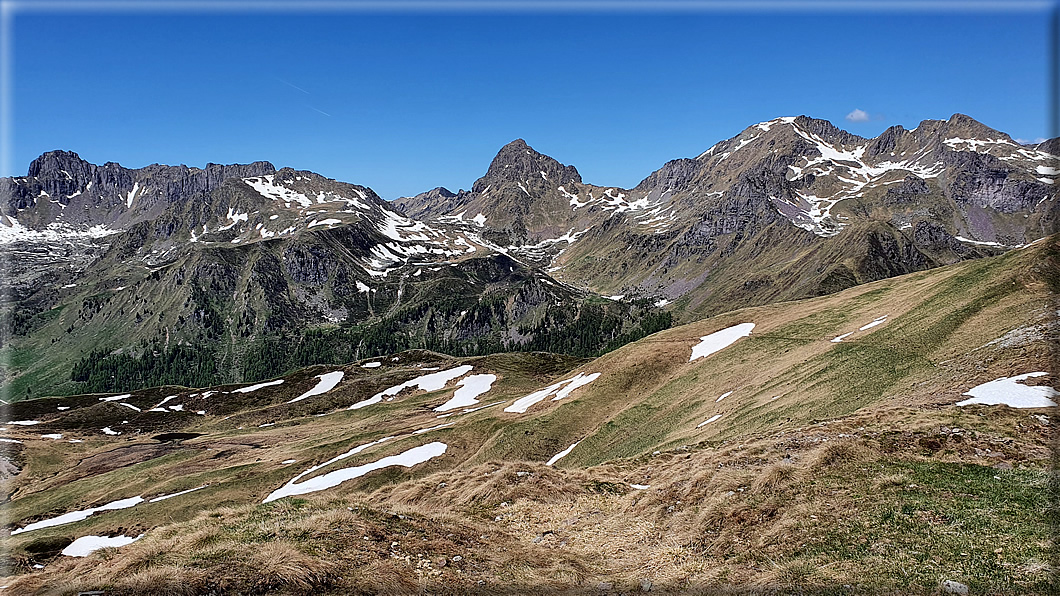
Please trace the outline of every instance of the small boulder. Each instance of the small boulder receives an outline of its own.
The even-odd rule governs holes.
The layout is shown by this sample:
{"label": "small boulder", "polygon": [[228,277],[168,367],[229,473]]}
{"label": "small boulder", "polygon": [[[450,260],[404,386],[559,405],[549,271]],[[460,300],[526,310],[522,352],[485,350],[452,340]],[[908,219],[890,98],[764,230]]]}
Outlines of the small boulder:
{"label": "small boulder", "polygon": [[969,587],[962,583],[952,580],[944,580],[941,585],[943,593],[952,594],[956,594],[960,596],[967,596],[969,593]]}

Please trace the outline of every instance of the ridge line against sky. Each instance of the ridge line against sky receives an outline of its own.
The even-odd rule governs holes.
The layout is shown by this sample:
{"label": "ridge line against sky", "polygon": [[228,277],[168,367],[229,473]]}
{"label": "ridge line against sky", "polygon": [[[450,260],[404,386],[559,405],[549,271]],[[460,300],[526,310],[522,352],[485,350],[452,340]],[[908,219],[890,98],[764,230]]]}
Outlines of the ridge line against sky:
{"label": "ridge line against sky", "polygon": [[589,183],[631,187],[671,158],[690,157],[756,123],[788,114],[821,118],[862,137],[873,137],[895,123],[912,129],[923,119],[944,119],[961,112],[1025,142],[1055,136],[1055,64],[1049,59],[1056,14],[1056,2],[751,2],[623,2],[577,2],[578,9],[552,2],[397,2],[308,2],[309,6],[282,2],[183,2],[4,2],[0,8],[2,38],[0,175],[23,175],[30,160],[46,150],[67,149],[96,164],[114,160],[125,165],[272,162],[371,187],[388,200],[437,187],[466,188],[483,173],[499,147],[519,137],[538,150],[578,169]]}

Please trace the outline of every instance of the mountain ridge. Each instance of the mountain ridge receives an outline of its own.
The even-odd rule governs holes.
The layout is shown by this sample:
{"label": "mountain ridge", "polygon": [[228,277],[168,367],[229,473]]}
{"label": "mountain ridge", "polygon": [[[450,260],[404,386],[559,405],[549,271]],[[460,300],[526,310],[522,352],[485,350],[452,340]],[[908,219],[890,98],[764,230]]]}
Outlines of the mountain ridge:
{"label": "mountain ridge", "polygon": [[[149,354],[181,348],[218,372],[215,381],[255,380],[312,362],[335,362],[409,348],[444,349],[462,355],[506,349],[548,349],[586,356],[671,325],[739,308],[832,293],[858,284],[992,254],[1035,240],[1056,227],[1055,155],[1013,140],[958,113],[947,120],[926,120],[911,132],[895,126],[868,140],[806,116],[778,118],[750,126],[692,158],[670,160],[631,189],[585,184],[576,168],[535,151],[521,138],[504,145],[469,192],[437,188],[412,198],[386,203],[369,188],[263,162],[197,167],[152,165],[132,171],[112,162],[96,167],[71,152],[47,152],[29,165],[30,176],[0,179],[7,201],[0,205],[0,242],[11,247],[2,349],[19,365],[5,372],[3,386],[22,399],[30,389],[74,391],[68,370],[93,353],[99,373],[130,357],[141,367],[164,366]],[[131,318],[138,325],[131,334],[120,331]]]}

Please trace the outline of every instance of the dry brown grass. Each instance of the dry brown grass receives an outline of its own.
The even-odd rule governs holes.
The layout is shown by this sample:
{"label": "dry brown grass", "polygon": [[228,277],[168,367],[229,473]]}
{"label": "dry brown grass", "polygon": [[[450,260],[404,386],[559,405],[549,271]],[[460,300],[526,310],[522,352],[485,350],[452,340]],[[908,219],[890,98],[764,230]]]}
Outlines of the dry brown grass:
{"label": "dry brown grass", "polygon": [[874,487],[878,489],[886,489],[884,488],[903,486],[909,482],[908,478],[905,474],[899,473],[889,474],[875,479],[873,483]]}
{"label": "dry brown grass", "polygon": [[438,512],[473,505],[484,505],[493,506],[503,502],[513,502],[518,499],[527,499],[535,501],[560,501],[572,499],[586,491],[585,485],[592,477],[583,470],[561,470],[538,463],[523,462],[515,463],[489,462],[464,471],[438,473],[420,480],[384,487],[371,496],[373,500],[380,498],[394,504],[413,505],[425,511]]}
{"label": "dry brown grass", "polygon": [[795,478],[797,469],[796,466],[790,463],[781,462],[769,465],[764,469],[751,484],[751,488],[754,492],[761,493],[774,493],[790,484]]}
{"label": "dry brown grass", "polygon": [[326,583],[331,569],[332,565],[323,558],[313,557],[304,553],[293,544],[283,541],[264,543],[253,550],[253,554],[247,562],[260,576],[259,585],[265,588],[275,588],[280,587],[307,590]]}
{"label": "dry brown grass", "polygon": [[159,596],[194,596],[201,593],[204,582],[204,573],[200,570],[174,565],[163,565],[140,571],[118,579],[115,592],[131,594],[155,594]]}
{"label": "dry brown grass", "polygon": [[[390,594],[429,593],[594,592],[599,582],[611,582],[617,591],[637,591],[642,578],[653,581],[656,592],[687,593],[737,586],[745,593],[784,593],[833,586],[888,561],[878,552],[858,560],[837,561],[799,549],[809,535],[847,513],[850,502],[842,484],[822,483],[821,478],[847,477],[891,457],[869,430],[855,438],[837,436],[880,423],[871,412],[839,424],[816,426],[789,442],[791,434],[766,436],[716,448],[702,445],[588,469],[555,469],[536,463],[485,463],[465,471],[445,472],[381,488],[360,502],[319,496],[209,511],[187,522],[152,529],[142,540],[115,551],[101,551],[81,560],[54,560],[44,572],[19,578],[5,594],[69,593],[105,585],[116,594],[152,594],[151,581],[177,595],[187,586],[202,586],[205,577],[232,592],[304,593],[325,590]],[[934,412],[886,411],[887,428],[918,429],[894,445],[904,458],[932,459],[909,450],[921,433],[938,427]],[[911,482],[905,473],[862,479],[862,490],[892,490]],[[1026,423],[1027,414],[1015,413],[989,422],[1005,429]],[[977,461],[969,438],[960,451],[947,457]],[[648,490],[632,490],[630,483],[651,484]],[[177,576],[171,586],[157,578]]]}
{"label": "dry brown grass", "polygon": [[808,453],[806,457],[806,470],[811,471],[837,465],[871,458],[877,455],[878,451],[863,441],[851,438],[842,438],[829,441]]}

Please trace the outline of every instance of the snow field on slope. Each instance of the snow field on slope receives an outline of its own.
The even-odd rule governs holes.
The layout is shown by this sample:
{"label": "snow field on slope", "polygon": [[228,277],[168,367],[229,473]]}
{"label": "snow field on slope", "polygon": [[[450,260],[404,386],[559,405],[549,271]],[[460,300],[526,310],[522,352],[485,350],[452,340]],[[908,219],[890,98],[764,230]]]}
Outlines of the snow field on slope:
{"label": "snow field on slope", "polygon": [[269,494],[262,502],[267,503],[286,496],[306,494],[332,488],[344,482],[364,475],[372,471],[392,466],[401,466],[409,468],[444,454],[448,448],[445,443],[433,442],[410,449],[398,454],[390,456],[362,465],[338,470],[298,483],[297,481],[309,473],[355,453],[374,444],[380,443],[388,439],[381,440],[363,445],[340,456],[304,472],[279,489]]}
{"label": "snow field on slope", "polygon": [[976,404],[989,405],[1005,405],[1015,408],[1036,408],[1053,407],[1058,404],[1050,398],[1060,395],[1058,391],[1048,386],[1029,386],[1020,382],[1027,379],[1047,375],[1046,372],[1038,371],[1010,377],[1002,377],[972,388],[963,394],[972,398],[955,403],[958,407]]}
{"label": "snow field on slope", "polygon": [[497,379],[496,375],[490,374],[479,374],[467,377],[461,380],[458,384],[459,388],[455,392],[452,398],[434,410],[437,412],[443,412],[459,408],[471,406],[475,405],[479,403],[478,397],[489,391],[492,385]]}
{"label": "snow field on slope", "polygon": [[[878,317],[872,321],[860,327],[857,331],[865,331],[882,324],[887,321],[888,315],[883,315]],[[842,343],[844,339],[856,333],[854,330],[837,336],[830,340],[831,343]]]}
{"label": "snow field on slope", "polygon": [[86,519],[97,512],[130,508],[144,502],[143,497],[137,496],[129,498],[117,500],[100,506],[83,510],[69,512],[56,517],[46,519],[31,523],[24,527],[12,531],[10,535],[16,535],[25,532],[72,523]]}
{"label": "snow field on slope", "polygon": [[110,537],[89,535],[78,538],[61,551],[64,556],[85,557],[97,550],[104,548],[115,548],[127,545],[141,538],[143,534],[133,537],[121,535]]}
{"label": "snow field on slope", "polygon": [[38,521],[21,528],[12,531],[11,535],[27,532],[43,528],[58,526],[81,521],[99,512],[131,508],[145,502],[153,503],[184,495],[208,487],[208,484],[202,486],[156,497],[149,500],[144,499],[142,495],[118,500],[96,507],[66,513],[59,516]]}
{"label": "snow field on slope", "polygon": [[341,380],[344,375],[343,371],[335,371],[315,376],[320,379],[316,386],[301,395],[290,400],[286,403],[293,403],[315,395],[319,395],[327,392],[334,388]]}
{"label": "snow field on slope", "polygon": [[404,390],[413,387],[426,391],[435,391],[441,389],[450,381],[466,374],[472,370],[472,365],[462,365],[453,368],[421,376],[392,387],[380,392],[369,398],[356,403],[346,409],[354,410],[379,403],[385,398],[396,396]]}
{"label": "snow field on slope", "polygon": [[546,463],[547,466],[552,466],[561,459],[569,454],[581,441],[578,441],[568,447],[550,458]]}
{"label": "snow field on slope", "polygon": [[716,421],[723,416],[720,414],[715,414],[705,421],[698,424],[696,428],[700,428],[706,425]]}
{"label": "snow field on slope", "polygon": [[741,338],[749,336],[752,330],[755,326],[755,323],[743,323],[700,337],[700,343],[693,347],[689,362],[693,361],[699,358],[706,357],[731,345]]}
{"label": "snow field on slope", "polygon": [[260,383],[232,390],[233,393],[249,393],[265,387],[278,385],[284,383],[284,379],[280,379],[272,381]]}
{"label": "snow field on slope", "polygon": [[555,383],[545,388],[516,400],[513,404],[504,409],[504,412],[523,414],[532,406],[540,402],[555,393],[554,401],[565,398],[575,389],[591,382],[600,376],[600,372],[587,375],[579,373],[575,377]]}

